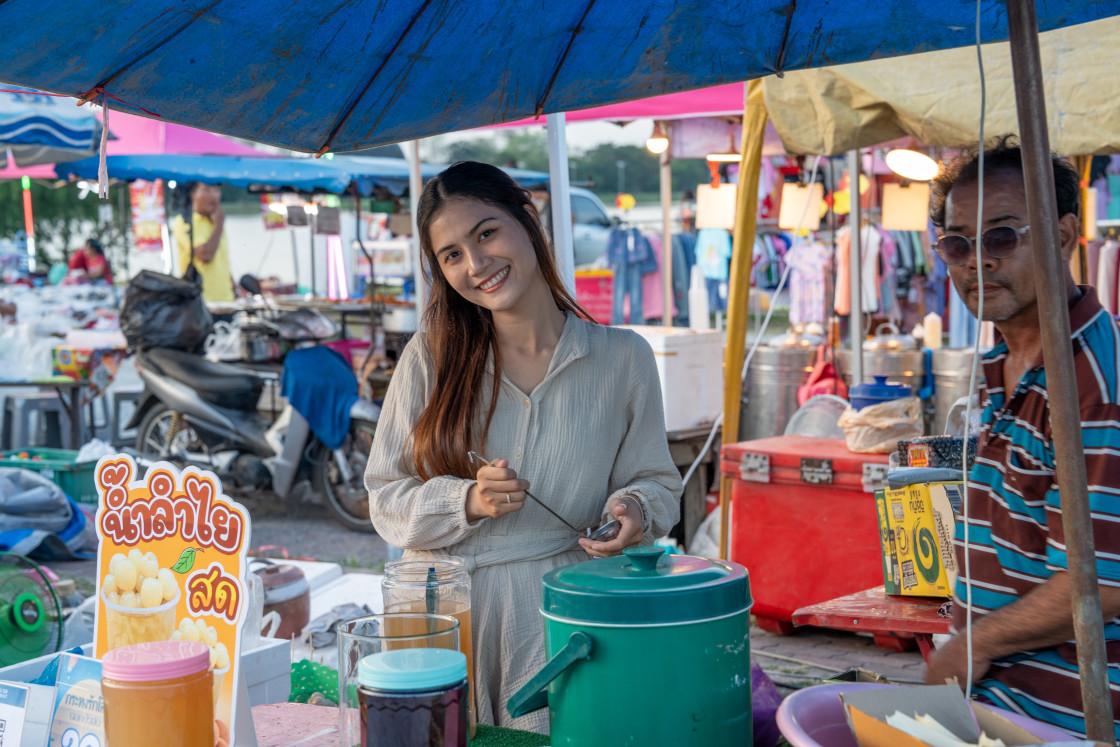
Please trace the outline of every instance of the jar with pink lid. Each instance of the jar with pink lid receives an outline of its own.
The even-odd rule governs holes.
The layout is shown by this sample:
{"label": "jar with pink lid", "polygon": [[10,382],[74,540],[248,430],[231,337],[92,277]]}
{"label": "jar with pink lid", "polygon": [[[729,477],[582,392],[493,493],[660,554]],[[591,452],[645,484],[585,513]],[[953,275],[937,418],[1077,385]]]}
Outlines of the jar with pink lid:
{"label": "jar with pink lid", "polygon": [[214,713],[209,648],[202,642],[167,641],[135,644],[109,651],[102,658],[102,687],[106,739],[111,747],[212,747],[215,743]]}

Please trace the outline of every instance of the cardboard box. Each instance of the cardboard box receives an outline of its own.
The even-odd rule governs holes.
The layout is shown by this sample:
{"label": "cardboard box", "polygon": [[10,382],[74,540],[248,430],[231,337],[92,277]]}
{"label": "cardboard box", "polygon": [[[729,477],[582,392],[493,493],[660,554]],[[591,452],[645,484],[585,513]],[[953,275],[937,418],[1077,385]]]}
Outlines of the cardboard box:
{"label": "cardboard box", "polygon": [[877,490],[875,494],[882,553],[884,582],[886,594],[934,597],[951,597],[957,574],[953,542],[955,517],[954,504],[959,505],[961,483],[930,483],[909,486],[894,490]]}
{"label": "cardboard box", "polygon": [[929,743],[887,724],[887,719],[897,712],[912,717],[916,714],[930,716],[966,744],[976,744],[982,731],[987,737],[1000,739],[1009,747],[1022,747],[1048,745],[1093,745],[1070,737],[1069,741],[1055,742],[1046,741],[1041,735],[1054,733],[1054,729],[1034,721],[1039,733],[1010,720],[999,712],[976,702],[971,710],[957,685],[896,687],[846,692],[840,695],[848,722],[860,747],[923,747]]}
{"label": "cardboard box", "polygon": [[685,430],[714,422],[723,410],[723,333],[715,330],[701,330],[677,327],[647,326],[621,326],[639,334],[648,342],[653,350],[660,379],[667,431]]}

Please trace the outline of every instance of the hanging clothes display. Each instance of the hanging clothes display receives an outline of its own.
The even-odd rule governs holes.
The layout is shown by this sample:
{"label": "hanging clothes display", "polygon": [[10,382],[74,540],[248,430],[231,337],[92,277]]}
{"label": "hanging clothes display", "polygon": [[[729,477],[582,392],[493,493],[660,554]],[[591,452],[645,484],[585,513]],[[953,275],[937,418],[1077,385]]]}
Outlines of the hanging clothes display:
{"label": "hanging clothes display", "polygon": [[[877,313],[880,307],[879,294],[879,257],[882,240],[878,230],[875,226],[868,224],[862,227],[860,235],[861,243],[861,309],[863,313]],[[850,263],[851,239],[849,227],[844,227],[837,234],[837,278],[834,309],[837,314],[845,316],[851,314],[850,281]]]}
{"label": "hanging clothes display", "polygon": [[949,302],[948,306],[949,326],[949,348],[963,348],[972,346],[978,327],[977,320],[970,311],[952,283],[949,283]]}
{"label": "hanging clothes display", "polygon": [[800,240],[795,242],[785,257],[786,264],[790,269],[789,283],[790,297],[789,320],[791,324],[824,323],[827,317],[827,275],[831,270],[833,254],[831,246],[816,240]]}
{"label": "hanging clothes display", "polygon": [[1109,239],[1101,246],[1098,256],[1096,271],[1096,285],[1101,305],[1111,314],[1116,315],[1118,311],[1118,292],[1120,284],[1117,279],[1120,272],[1120,243],[1114,239]]}
{"label": "hanging clothes display", "polygon": [[609,234],[607,246],[607,260],[613,275],[611,324],[626,324],[624,301],[628,296],[630,304],[629,324],[644,325],[642,294],[642,275],[654,261],[652,250],[647,240],[638,229],[617,227]]}
{"label": "hanging clothes display", "polygon": [[[662,318],[664,310],[663,302],[664,290],[662,275],[663,251],[661,236],[654,233],[648,233],[644,235],[651,248],[651,259],[643,266],[642,283],[642,304],[643,314],[646,319],[658,319]],[[679,306],[674,302],[672,314],[675,315]],[[674,282],[676,277],[674,272]]]}
{"label": "hanging clothes display", "polygon": [[701,267],[707,285],[709,298],[709,307],[711,311],[726,311],[726,286],[729,276],[729,264],[732,252],[732,242],[730,233],[725,229],[710,229],[703,229],[697,234],[695,252],[697,265]]}

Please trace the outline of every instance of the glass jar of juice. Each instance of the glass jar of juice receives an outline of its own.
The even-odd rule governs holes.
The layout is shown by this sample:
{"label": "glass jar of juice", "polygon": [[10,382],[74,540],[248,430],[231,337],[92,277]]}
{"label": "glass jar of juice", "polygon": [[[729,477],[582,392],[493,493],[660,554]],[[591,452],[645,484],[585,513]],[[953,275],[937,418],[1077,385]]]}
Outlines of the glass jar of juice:
{"label": "glass jar of juice", "polygon": [[419,648],[376,653],[363,658],[358,665],[358,698],[360,710],[361,734],[360,747],[377,747],[381,745],[409,745],[413,747],[466,747],[468,743],[468,717],[470,697],[465,655],[460,652],[433,648]]}
{"label": "glass jar of juice", "polygon": [[[477,691],[474,680],[471,614],[471,585],[465,562],[462,558],[452,557],[437,559],[419,559],[405,558],[389,562],[385,565],[385,576],[382,582],[383,608],[386,613],[411,612],[431,613],[452,616],[460,622],[460,650],[465,653],[471,694]],[[472,696],[472,705],[468,713],[472,738],[475,732],[476,719]],[[393,632],[398,635],[424,634],[425,630],[401,630]]]}
{"label": "glass jar of juice", "polygon": [[102,659],[102,689],[106,740],[112,747],[144,747],[153,744],[154,735],[160,735],[159,743],[167,747],[214,747],[215,735],[209,648],[202,642],[164,641],[130,645],[107,652]]}

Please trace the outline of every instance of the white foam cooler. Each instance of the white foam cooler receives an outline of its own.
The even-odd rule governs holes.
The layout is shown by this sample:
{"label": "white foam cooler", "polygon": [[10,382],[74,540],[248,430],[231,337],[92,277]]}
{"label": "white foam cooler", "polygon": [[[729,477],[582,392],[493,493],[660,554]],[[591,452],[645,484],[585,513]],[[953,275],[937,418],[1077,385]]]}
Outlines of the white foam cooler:
{"label": "white foam cooler", "polygon": [[724,334],[716,330],[703,330],[679,327],[643,326],[622,326],[637,333],[649,343],[654,353],[661,384],[667,431],[679,431],[714,422],[722,411]]}

